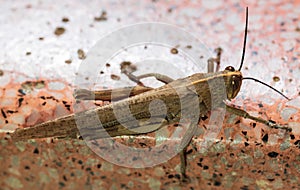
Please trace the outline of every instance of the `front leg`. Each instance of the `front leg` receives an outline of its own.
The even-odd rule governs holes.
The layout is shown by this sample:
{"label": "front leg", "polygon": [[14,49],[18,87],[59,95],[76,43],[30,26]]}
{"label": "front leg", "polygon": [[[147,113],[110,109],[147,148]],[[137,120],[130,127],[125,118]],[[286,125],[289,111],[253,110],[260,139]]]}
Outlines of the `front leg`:
{"label": "front leg", "polygon": [[[220,63],[221,59],[222,49],[219,47],[215,49],[216,54],[217,54],[216,58],[212,58],[208,59],[208,73],[214,72],[218,72],[220,68]],[[214,65],[216,62],[216,70],[214,70]]]}
{"label": "front leg", "polygon": [[289,132],[290,132],[293,130],[289,127],[281,126],[273,122],[269,121],[266,120],[259,117],[256,117],[251,115],[245,111],[241,109],[236,108],[232,106],[226,105],[226,110],[238,116],[244,117],[244,118],[253,120],[254,121],[264,124],[271,128],[279,129],[283,129]]}

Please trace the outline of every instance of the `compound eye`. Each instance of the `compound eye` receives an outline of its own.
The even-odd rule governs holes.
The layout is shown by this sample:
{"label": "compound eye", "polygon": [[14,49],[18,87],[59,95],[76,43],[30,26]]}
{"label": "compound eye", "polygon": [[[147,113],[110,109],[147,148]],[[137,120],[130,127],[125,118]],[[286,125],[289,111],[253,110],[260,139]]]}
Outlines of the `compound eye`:
{"label": "compound eye", "polygon": [[225,69],[225,70],[229,71],[233,71],[231,72],[235,71],[234,67],[231,66],[227,66]]}

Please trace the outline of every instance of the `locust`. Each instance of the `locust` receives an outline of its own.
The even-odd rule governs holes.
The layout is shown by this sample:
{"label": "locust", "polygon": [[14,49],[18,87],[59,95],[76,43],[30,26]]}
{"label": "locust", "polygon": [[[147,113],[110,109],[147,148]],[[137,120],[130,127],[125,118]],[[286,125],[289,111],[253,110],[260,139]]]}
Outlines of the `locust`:
{"label": "locust", "polygon": [[[139,76],[135,76],[130,68],[130,64],[124,63],[121,68],[123,74],[127,75],[129,79],[137,83],[136,87],[114,89],[114,101],[110,104],[73,114],[61,117],[27,128],[19,129],[12,133],[12,137],[15,141],[39,138],[54,137],[76,137],[79,132],[77,125],[83,126],[79,134],[89,140],[128,135],[138,135],[145,134],[156,131],[160,128],[180,122],[182,114],[185,114],[190,121],[186,134],[184,137],[180,153],[181,165],[180,171],[183,179],[187,179],[186,168],[187,164],[186,157],[186,151],[188,146],[201,118],[198,114],[205,115],[212,110],[221,107],[226,108],[226,111],[235,115],[261,123],[271,128],[285,130],[289,132],[292,130],[287,126],[276,124],[275,122],[250,115],[245,111],[225,102],[235,98],[239,93],[243,80],[253,80],[269,87],[288,99],[287,97],[277,90],[263,82],[251,77],[243,77],[241,71],[243,64],[245,55],[248,23],[248,8],[246,8],[246,20],[242,56],[240,66],[238,70],[231,66],[226,67],[224,71],[219,71],[222,48],[216,48],[217,56],[208,60],[208,73],[197,73],[187,77],[175,80],[167,76],[156,73],[151,73]],[[84,89],[78,89],[75,93],[76,98],[81,99],[91,99],[108,101],[112,101],[112,90],[91,91]],[[142,78],[153,77],[166,84],[158,88],[153,88],[145,86],[141,81]],[[155,100],[159,100],[164,102],[166,111],[158,104],[151,104]],[[131,115],[123,114],[128,107]],[[99,121],[101,121],[101,127],[97,126]],[[215,62],[218,66],[214,69]],[[224,88],[217,85],[223,84]],[[148,109],[151,106],[152,111]],[[118,114],[115,114],[116,109]]]}

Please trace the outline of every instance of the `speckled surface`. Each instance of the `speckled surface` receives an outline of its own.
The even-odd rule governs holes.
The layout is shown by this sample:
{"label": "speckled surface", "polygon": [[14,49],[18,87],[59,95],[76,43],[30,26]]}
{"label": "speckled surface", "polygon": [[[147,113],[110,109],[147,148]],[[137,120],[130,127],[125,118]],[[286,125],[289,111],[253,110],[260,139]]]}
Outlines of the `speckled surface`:
{"label": "speckled surface", "polygon": [[[92,1],[85,3],[78,1],[53,2],[49,1],[36,1],[12,3],[8,1],[1,1],[0,32],[1,41],[0,64],[0,130],[0,179],[1,189],[121,189],[202,189],[206,188],[215,189],[299,189],[300,165],[300,100],[299,96],[300,62],[300,28],[299,22],[300,8],[300,1],[274,1],[267,3],[261,0],[253,2],[232,0],[225,3],[214,1],[192,2],[144,1],[140,3],[133,1]],[[7,132],[26,127],[64,115],[72,113],[74,100],[72,96],[76,70],[88,51],[97,41],[103,35],[122,26],[147,21],[159,21],[177,25],[196,35],[212,50],[220,45],[224,51],[222,56],[221,69],[229,65],[237,67],[240,59],[246,5],[249,6],[249,24],[248,43],[243,74],[260,79],[282,91],[293,100],[286,101],[271,90],[250,81],[244,82],[240,93],[233,103],[254,114],[283,124],[288,123],[294,130],[290,133],[278,130],[271,130],[264,126],[227,114],[222,129],[213,139],[211,143],[203,140],[206,130],[215,130],[207,125],[207,120],[199,124],[198,136],[194,138],[189,148],[187,173],[192,181],[187,184],[180,184],[179,167],[179,156],[152,168],[140,169],[127,168],[115,165],[100,158],[88,148],[82,140],[54,139],[31,140],[22,142],[13,142]],[[138,137],[129,142],[123,137],[119,141],[132,146],[142,146],[146,148],[153,143],[153,139]],[[110,74],[109,68],[104,71]]]}

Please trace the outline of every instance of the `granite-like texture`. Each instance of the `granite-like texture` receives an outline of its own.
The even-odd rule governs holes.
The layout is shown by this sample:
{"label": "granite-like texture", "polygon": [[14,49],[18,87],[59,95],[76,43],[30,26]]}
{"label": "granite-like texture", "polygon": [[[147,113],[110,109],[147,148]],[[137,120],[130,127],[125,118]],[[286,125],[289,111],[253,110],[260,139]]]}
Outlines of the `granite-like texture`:
{"label": "granite-like texture", "polygon": [[[96,1],[52,1],[25,1],[19,2],[1,1],[0,32],[0,148],[0,189],[159,189],[225,189],[299,189],[300,165],[300,100],[299,96],[300,62],[300,27],[299,23],[300,7],[299,1],[237,1],[231,0],[224,3],[220,1],[180,1],[176,2],[160,1]],[[227,114],[222,129],[213,139],[212,143],[203,140],[207,131],[214,132],[215,127],[207,125],[208,119],[199,124],[197,135],[189,148],[187,173],[192,181],[187,184],[180,184],[179,167],[179,156],[152,168],[136,169],[118,166],[104,160],[91,151],[82,140],[58,139],[44,139],[13,142],[7,132],[11,132],[18,128],[26,127],[72,113],[74,100],[72,96],[77,69],[89,50],[102,36],[123,26],[140,22],[156,21],[174,24],[194,34],[211,50],[219,46],[224,50],[221,62],[221,70],[230,65],[238,67],[241,54],[245,12],[245,6],[249,6],[249,23],[248,42],[244,66],[242,70],[244,75],[258,78],[278,89],[291,98],[291,101],[285,100],[273,91],[261,85],[245,80],[241,91],[233,103],[255,115],[284,124],[288,123],[294,130],[290,133],[278,130],[271,130],[262,125]],[[144,138],[140,136],[135,138],[117,138],[118,142],[137,147],[149,148],[156,143],[152,138]],[[119,66],[112,63],[102,70],[103,75],[111,77]],[[112,86],[121,81],[108,80],[97,86],[104,87]],[[185,47],[186,52],[196,47]],[[133,166],[136,159],[131,158]]]}

